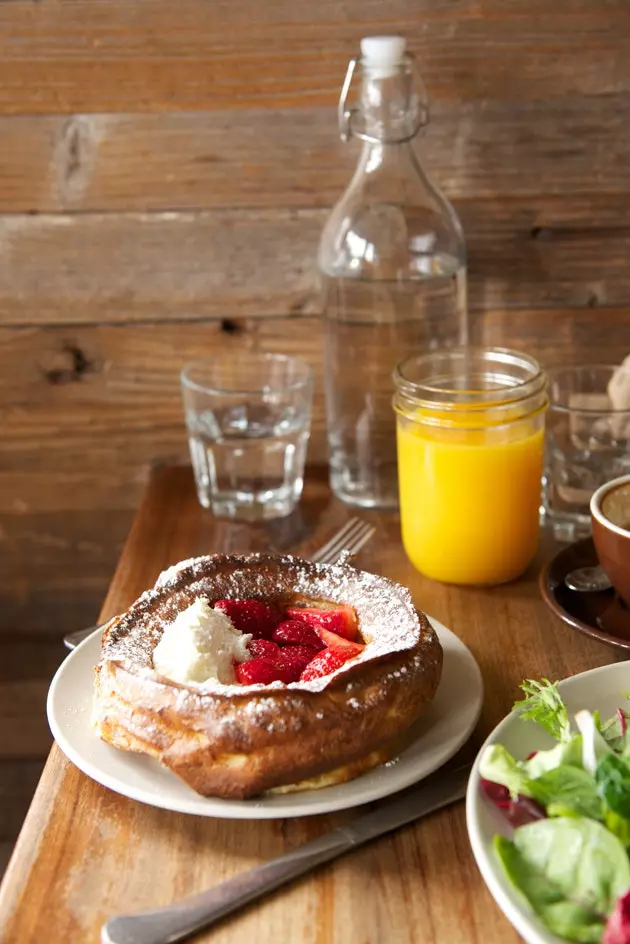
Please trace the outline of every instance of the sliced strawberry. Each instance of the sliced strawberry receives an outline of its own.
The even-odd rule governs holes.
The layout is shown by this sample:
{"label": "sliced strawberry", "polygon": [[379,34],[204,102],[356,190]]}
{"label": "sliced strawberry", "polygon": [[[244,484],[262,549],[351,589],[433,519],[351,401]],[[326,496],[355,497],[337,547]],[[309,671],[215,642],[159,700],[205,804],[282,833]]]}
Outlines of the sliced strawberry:
{"label": "sliced strawberry", "polygon": [[300,676],[300,681],[308,681],[328,675],[345,664],[347,660],[340,652],[330,649],[325,649],[317,654],[309,664],[305,667]]}
{"label": "sliced strawberry", "polygon": [[329,648],[344,655],[346,659],[353,658],[359,655],[364,650],[365,646],[361,644],[351,641],[335,633],[329,631],[323,628],[318,628],[316,631],[322,642]]}
{"label": "sliced strawberry", "polygon": [[238,600],[225,599],[214,602],[214,607],[224,612],[229,618],[237,629],[244,633],[251,633],[256,638],[270,638],[276,625],[282,620],[282,615],[276,606],[252,599]]}
{"label": "sliced strawberry", "polygon": [[288,608],[286,612],[291,619],[305,622],[316,628],[320,627],[348,639],[356,639],[358,628],[356,615],[352,606],[343,604],[333,608],[299,607]]}
{"label": "sliced strawberry", "polygon": [[313,627],[302,621],[293,619],[284,621],[277,626],[273,632],[272,639],[276,642],[284,646],[290,645],[309,646],[317,651],[325,647],[316,631]]}
{"label": "sliced strawberry", "polygon": [[237,665],[235,669],[237,679],[242,685],[269,684],[276,681],[287,683],[297,680],[299,673],[296,675],[295,667],[285,662],[281,659],[276,659],[261,657]]}
{"label": "sliced strawberry", "polygon": [[280,657],[281,661],[296,668],[296,677],[292,680],[297,681],[305,667],[314,659],[317,653],[311,646],[289,645],[282,649]]}
{"label": "sliced strawberry", "polygon": [[[282,681],[288,684],[292,682],[297,682],[300,678],[302,672],[308,663],[299,658],[295,658],[290,655],[286,656],[283,655],[278,661],[282,666]],[[312,658],[314,655],[314,650],[310,650]]]}
{"label": "sliced strawberry", "polygon": [[275,643],[265,639],[251,639],[247,647],[253,658],[265,657],[270,658],[278,658],[281,653],[280,647]]}

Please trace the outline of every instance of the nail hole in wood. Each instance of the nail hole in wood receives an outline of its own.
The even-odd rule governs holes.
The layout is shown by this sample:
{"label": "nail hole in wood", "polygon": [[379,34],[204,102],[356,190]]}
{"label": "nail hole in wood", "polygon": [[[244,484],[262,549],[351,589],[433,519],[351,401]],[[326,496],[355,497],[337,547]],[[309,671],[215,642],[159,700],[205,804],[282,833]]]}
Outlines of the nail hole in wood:
{"label": "nail hole in wood", "polygon": [[221,331],[226,334],[233,335],[240,333],[242,329],[240,325],[235,321],[231,319],[221,319]]}

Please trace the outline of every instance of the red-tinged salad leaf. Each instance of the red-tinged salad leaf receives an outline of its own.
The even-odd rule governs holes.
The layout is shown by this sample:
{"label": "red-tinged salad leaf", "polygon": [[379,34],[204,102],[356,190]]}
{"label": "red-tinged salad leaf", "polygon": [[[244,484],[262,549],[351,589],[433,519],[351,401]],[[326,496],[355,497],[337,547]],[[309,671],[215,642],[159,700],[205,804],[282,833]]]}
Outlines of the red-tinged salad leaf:
{"label": "red-tinged salad leaf", "polygon": [[519,795],[534,797],[542,802],[532,791],[530,784],[554,770],[571,766],[579,769],[581,764],[582,744],[580,736],[575,736],[568,741],[556,744],[553,748],[536,752],[526,761],[517,760],[500,744],[491,744],[483,752],[480,759],[480,773],[483,778],[507,787],[514,798]]}
{"label": "red-tinged salad leaf", "polygon": [[513,828],[517,828],[526,824],[547,817],[544,808],[531,798],[520,795],[513,799],[507,788],[501,785],[481,779],[481,787],[484,794],[500,811]]}
{"label": "red-tinged salad leaf", "polygon": [[626,746],[628,727],[628,712],[621,708],[618,708],[616,714],[606,721],[602,722],[598,720],[598,730],[610,748],[616,752],[622,752]]}
{"label": "red-tinged salad leaf", "polygon": [[630,944],[630,891],[619,898],[607,923],[601,944]]}
{"label": "red-tinged salad leaf", "polygon": [[630,712],[620,708],[612,718],[602,721],[598,712],[583,708],[570,718],[556,684],[547,681],[525,681],[522,686],[526,697],[514,706],[521,719],[535,722],[555,740],[552,747],[541,738],[540,749],[520,759],[511,755],[501,743],[490,744],[480,757],[481,790],[514,827],[513,839],[495,835],[494,851],[508,877],[545,924],[555,935],[578,944],[630,944]]}
{"label": "red-tinged salad leaf", "polygon": [[480,759],[480,774],[483,779],[504,786],[515,799],[519,795],[529,795],[527,784],[529,777],[526,768],[527,762],[521,762],[517,760],[500,744],[495,743],[488,746],[483,752]]}

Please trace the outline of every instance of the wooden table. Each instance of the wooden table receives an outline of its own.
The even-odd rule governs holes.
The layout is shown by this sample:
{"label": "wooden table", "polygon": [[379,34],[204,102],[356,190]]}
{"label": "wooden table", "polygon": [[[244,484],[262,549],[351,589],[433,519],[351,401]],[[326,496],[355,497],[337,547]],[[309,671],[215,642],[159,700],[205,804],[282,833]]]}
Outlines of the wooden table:
{"label": "wooden table", "polygon": [[[0,892],[0,940],[5,944],[85,944],[100,941],[100,926],[112,914],[167,904],[284,852],[355,816],[354,811],[294,820],[247,822],[197,818],[158,810],[118,796],[82,775],[54,746]],[[459,804],[342,858],[196,938],[224,944],[295,944],[399,942],[508,944],[519,939],[491,900],[476,868],[467,839],[463,804]],[[371,513],[379,532],[358,559],[358,565],[395,579],[409,587],[417,605],[448,625],[466,642],[478,660],[485,682],[484,708],[472,742],[476,745],[510,708],[522,677],[561,678],[614,660],[613,652],[572,632],[552,617],[539,597],[536,581],[540,561],[521,581],[490,590],[456,588],[426,581],[409,564],[400,545],[397,517]],[[131,532],[102,611],[103,619],[123,610],[169,565],[186,557],[211,552],[269,548],[308,553],[349,516],[349,510],[330,496],[323,472],[311,474],[300,509],[291,517],[255,528],[216,520],[198,506],[189,469],[167,467],[154,473]]]}

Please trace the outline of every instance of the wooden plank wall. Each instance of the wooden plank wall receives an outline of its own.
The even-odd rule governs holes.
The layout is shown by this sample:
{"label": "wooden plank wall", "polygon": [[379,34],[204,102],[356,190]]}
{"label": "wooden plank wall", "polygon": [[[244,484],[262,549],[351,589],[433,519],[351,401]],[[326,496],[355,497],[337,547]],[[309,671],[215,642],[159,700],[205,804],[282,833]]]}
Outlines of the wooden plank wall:
{"label": "wooden plank wall", "polygon": [[[623,0],[376,0],[110,0],[6,0],[0,4],[0,464],[0,759],[0,846],[11,840],[49,742],[42,709],[48,680],[60,657],[59,636],[94,619],[150,463],[186,457],[176,371],[190,356],[246,346],[303,353],[321,370],[320,330],[313,276],[313,255],[325,214],[347,181],[358,151],[338,143],[334,108],[347,61],[364,33],[403,32],[418,55],[432,101],[432,123],[420,147],[435,178],[459,208],[470,247],[470,300],[478,340],[523,345],[549,364],[585,357],[607,360],[630,348],[630,4]],[[326,456],[320,393],[311,457]]]}

